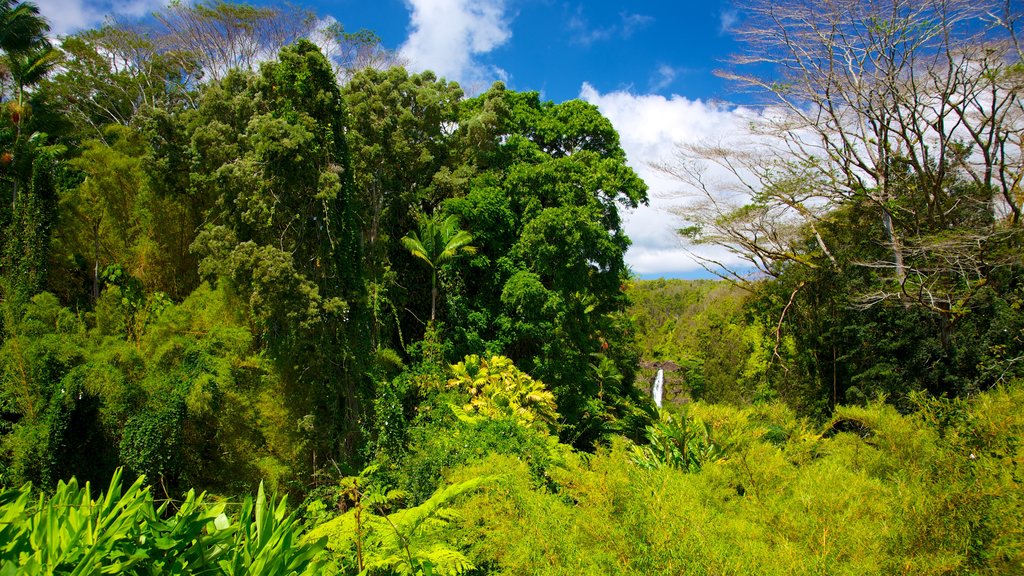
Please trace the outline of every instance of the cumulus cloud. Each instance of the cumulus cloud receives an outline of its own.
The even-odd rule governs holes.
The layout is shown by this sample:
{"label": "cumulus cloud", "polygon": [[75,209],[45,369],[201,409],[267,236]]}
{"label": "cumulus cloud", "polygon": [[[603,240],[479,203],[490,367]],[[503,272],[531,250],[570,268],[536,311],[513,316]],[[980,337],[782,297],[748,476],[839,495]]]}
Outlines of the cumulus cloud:
{"label": "cumulus cloud", "polygon": [[166,5],[166,0],[48,0],[38,3],[41,14],[49,21],[53,35],[64,35],[97,26],[107,17],[113,15],[120,17],[141,18]]}
{"label": "cumulus cloud", "polygon": [[504,79],[507,75],[503,70],[480,61],[479,56],[488,53],[505,44],[511,37],[510,25],[512,17],[507,14],[504,0],[406,0],[411,13],[411,28],[409,37],[399,50],[401,56],[412,70],[432,70],[439,76],[458,81],[469,88],[498,79]]}
{"label": "cumulus cloud", "polygon": [[746,133],[752,113],[749,109],[730,107],[675,95],[668,97],[652,94],[639,95],[624,91],[619,91],[602,94],[589,84],[583,84],[579,97],[597,106],[617,130],[630,165],[649,185],[650,206],[638,208],[625,216],[624,228],[634,242],[626,257],[627,263],[635,273],[647,276],[690,276],[703,269],[688,251],[731,264],[740,264],[738,259],[719,248],[686,246],[675,231],[685,225],[670,210],[685,200],[681,196],[682,184],[651,167],[651,163],[670,162],[679,143],[724,140]]}

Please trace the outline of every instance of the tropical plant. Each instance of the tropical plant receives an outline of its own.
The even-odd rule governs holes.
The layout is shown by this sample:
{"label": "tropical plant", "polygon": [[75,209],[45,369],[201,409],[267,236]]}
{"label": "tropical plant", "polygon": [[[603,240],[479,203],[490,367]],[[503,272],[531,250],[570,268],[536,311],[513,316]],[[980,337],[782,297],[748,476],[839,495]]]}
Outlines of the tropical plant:
{"label": "tropical plant", "polygon": [[277,502],[272,498],[268,501],[261,481],[255,502],[249,495],[244,501],[232,544],[225,551],[224,558],[217,563],[224,575],[258,575],[269,576],[282,574],[293,575],[312,575],[321,573],[322,566],[317,557],[326,544],[326,539],[300,539],[302,527],[295,514],[287,514],[286,497]]}
{"label": "tropical plant", "polygon": [[20,114],[24,106],[26,88],[39,83],[59,64],[61,57],[61,52],[47,41],[43,40],[26,50],[8,53],[7,64],[9,74],[14,82],[17,94],[17,100],[18,108],[13,110]]}
{"label": "tropical plant", "polygon": [[711,437],[711,430],[708,424],[682,416],[674,419],[668,411],[662,411],[660,420],[647,428],[646,437],[649,444],[645,446],[634,446],[634,463],[645,468],[656,468],[664,466],[690,472],[698,472],[705,463],[714,461],[724,456],[722,448],[717,445]]}
{"label": "tropical plant", "polygon": [[388,513],[399,502],[407,496],[403,491],[390,490],[369,478],[377,470],[370,466],[357,476],[341,480],[342,492],[353,505],[348,512],[313,529],[306,538],[327,538],[327,546],[341,563],[351,563],[359,574],[380,574],[457,576],[473,569],[474,565],[466,555],[447,544],[436,540],[436,532],[458,516],[448,507],[457,497],[472,491],[493,480],[495,476],[482,476],[451,485],[439,490],[422,504]]}
{"label": "tropical plant", "polygon": [[237,523],[233,523],[225,513],[225,503],[207,504],[203,495],[190,490],[173,515],[169,510],[169,500],[157,507],[149,489],[140,477],[126,489],[122,489],[122,472],[119,468],[112,477],[108,490],[93,500],[89,483],[80,487],[75,479],[59,483],[51,496],[34,499],[31,485],[0,492],[0,538],[5,543],[0,552],[0,574],[82,574],[115,573],[156,575],[199,572],[217,574],[310,575],[319,573],[322,565],[314,559],[324,547],[325,541],[298,541],[301,528],[295,517],[286,513],[286,500],[267,499],[261,483],[255,502],[247,496]]}
{"label": "tropical plant", "polygon": [[453,377],[448,381],[449,388],[458,388],[469,393],[470,399],[463,409],[468,415],[478,415],[490,418],[508,418],[528,427],[539,427],[546,430],[555,428],[559,417],[554,396],[542,382],[519,370],[508,357],[496,355],[484,360],[476,355],[469,355],[464,361],[452,366]]}
{"label": "tropical plant", "polygon": [[41,16],[37,5],[31,2],[22,2],[16,3],[12,0],[0,0],[0,50],[9,54],[26,50],[44,39],[46,34],[49,30],[49,25]]}
{"label": "tropical plant", "polygon": [[457,216],[449,216],[441,221],[437,215],[420,219],[418,231],[412,231],[400,240],[415,258],[419,258],[431,268],[431,321],[436,320],[436,305],[438,296],[437,279],[438,268],[443,264],[452,260],[462,254],[472,254],[476,252],[476,247],[470,245],[474,237],[467,231],[459,228]]}

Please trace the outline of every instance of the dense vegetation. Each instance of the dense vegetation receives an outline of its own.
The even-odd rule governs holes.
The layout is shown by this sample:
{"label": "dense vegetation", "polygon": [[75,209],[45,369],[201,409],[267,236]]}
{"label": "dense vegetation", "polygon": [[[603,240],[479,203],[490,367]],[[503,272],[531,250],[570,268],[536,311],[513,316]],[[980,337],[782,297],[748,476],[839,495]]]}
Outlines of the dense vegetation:
{"label": "dense vegetation", "polygon": [[[0,573],[522,574],[637,573],[1019,573],[1024,567],[1021,488],[1024,321],[1018,187],[1004,193],[961,173],[935,184],[921,166],[894,156],[883,203],[869,187],[806,206],[794,200],[796,183],[826,186],[820,175],[779,170],[753,202],[686,230],[699,241],[723,243],[764,265],[766,277],[692,282],[630,280],[620,211],[646,202],[646,186],[628,166],[616,132],[594,106],[578,101],[555,103],[498,84],[471,98],[455,83],[400,68],[371,33],[317,28],[310,14],[216,2],[168,7],[143,26],[111,24],[52,42],[34,5],[1,2],[0,223],[0,532]],[[785,250],[748,242],[744,232],[776,211],[782,197],[816,217],[767,231]],[[644,390],[658,367],[669,371],[669,403],[659,413]],[[1018,88],[1020,58],[998,70],[997,96]],[[896,249],[901,258],[896,278],[882,262]],[[1013,176],[1004,146],[999,175]]]}

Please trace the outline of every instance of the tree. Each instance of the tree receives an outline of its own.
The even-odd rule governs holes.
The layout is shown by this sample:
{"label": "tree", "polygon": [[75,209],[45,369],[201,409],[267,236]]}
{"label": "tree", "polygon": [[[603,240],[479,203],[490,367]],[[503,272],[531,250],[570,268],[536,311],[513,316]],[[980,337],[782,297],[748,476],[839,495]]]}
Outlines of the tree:
{"label": "tree", "polygon": [[175,51],[194,59],[204,77],[212,81],[220,81],[232,70],[255,71],[261,62],[269,60],[277,50],[302,38],[310,38],[315,26],[315,18],[312,12],[304,10],[261,7],[221,0],[211,0],[197,4],[175,3],[154,14],[161,27],[162,39]]}
{"label": "tree", "polygon": [[355,32],[348,32],[342,24],[329,17],[324,20],[329,23],[317,29],[313,39],[321,45],[327,57],[333,64],[340,83],[347,85],[357,73],[366,70],[384,71],[389,70],[402,70],[402,59],[394,52],[384,48],[378,35],[370,30],[362,29]]}
{"label": "tree", "polygon": [[437,280],[437,270],[443,264],[452,260],[462,254],[474,254],[477,248],[469,245],[473,237],[469,232],[459,228],[457,216],[449,216],[442,221],[436,217],[422,218],[418,232],[412,231],[400,240],[413,256],[426,263],[431,270],[431,323],[436,319],[436,304],[438,295]]}
{"label": "tree", "polygon": [[356,203],[364,250],[368,293],[374,318],[371,338],[375,347],[404,346],[403,333],[416,332],[418,327],[405,311],[411,297],[404,283],[421,272],[399,239],[417,225],[418,214],[435,213],[442,200],[465,192],[452,181],[465,178],[466,165],[461,161],[459,137],[454,129],[463,92],[457,84],[438,79],[431,73],[410,74],[400,67],[382,71],[370,67],[356,72],[342,89],[349,113],[348,141],[352,151]]}
{"label": "tree", "polygon": [[382,47],[379,37],[369,31],[346,32],[343,25],[330,17],[320,19],[314,12],[291,5],[281,7],[261,6],[217,0],[208,0],[197,4],[173,3],[154,14],[158,24],[151,33],[158,38],[164,53],[182,57],[181,63],[187,66],[196,63],[204,80],[222,80],[232,70],[255,71],[261,63],[267,61],[282,47],[302,39],[309,40],[320,46],[340,82],[345,83],[358,71],[367,68],[385,69],[398,63],[397,55]]}
{"label": "tree", "polygon": [[[989,17],[998,7],[980,2],[887,0],[867,3],[842,0],[821,4],[753,0],[746,5],[744,23],[737,35],[746,49],[723,76],[767,96],[768,110],[753,120],[758,138],[746,146],[725,142],[684,147],[683,162],[669,168],[709,200],[682,211],[698,226],[692,230],[703,240],[733,247],[764,271],[783,261],[808,264],[787,245],[806,226],[826,256],[831,252],[815,229],[834,207],[864,202],[878,214],[890,252],[888,259],[862,263],[890,273],[891,284],[866,296],[873,300],[902,299],[947,313],[980,277],[975,264],[992,256],[964,245],[954,252],[937,232],[968,226],[977,246],[986,246],[1001,236],[997,221],[1017,228],[1022,200],[1015,191],[1024,172],[1024,159],[1019,148],[1024,122],[1018,96],[1023,78],[1015,67],[1019,59],[1006,28]],[[699,162],[720,166],[740,182],[739,204],[729,201]],[[940,266],[930,255],[937,253],[946,263]],[[710,208],[710,217],[696,214]],[[755,72],[742,68],[757,63]],[[973,182],[973,191],[960,183]]]}
{"label": "tree", "polygon": [[565,420],[560,437],[581,447],[590,446],[605,433],[618,432],[638,436],[653,413],[631,384],[638,362],[637,349],[631,344],[629,320],[623,315],[627,300],[622,290],[628,276],[623,258],[630,241],[622,231],[620,211],[646,201],[646,185],[627,165],[614,128],[593,105],[577,101],[558,104],[541,101],[537,93],[515,93],[496,83],[488,92],[462,105],[459,134],[465,144],[464,161],[475,168],[467,194],[444,202],[445,213],[454,214],[472,231],[479,250],[449,283],[447,303],[452,343],[460,354],[502,354],[551,387]]}
{"label": "tree", "polygon": [[31,2],[20,2],[16,3],[12,0],[1,0],[0,5],[0,50],[8,54],[26,51],[38,45],[44,40],[49,29],[49,25],[41,16],[37,5]]}
{"label": "tree", "polygon": [[30,179],[26,190],[17,196],[13,206],[11,219],[7,230],[3,258],[4,270],[14,292],[24,297],[30,297],[46,287],[50,253],[50,242],[56,218],[57,195],[56,182],[59,168],[54,149],[45,149],[36,153],[31,168]]}
{"label": "tree", "polygon": [[60,46],[64,56],[59,70],[42,85],[51,102],[74,126],[76,139],[105,139],[104,127],[111,123],[129,127],[146,110],[161,109],[171,111],[195,106],[195,93],[199,64],[189,54],[164,44],[161,38],[148,28],[111,21],[96,29],[88,30],[63,38]]}
{"label": "tree", "polygon": [[[0,76],[5,88],[0,98],[6,102],[5,123],[10,123],[0,133],[0,146],[3,156],[0,166],[0,173],[14,180],[13,205],[17,199],[18,189],[18,178],[27,179],[33,160],[23,136],[31,114],[31,107],[25,102],[25,93],[27,88],[41,81],[55,67],[60,53],[51,46],[46,36],[49,26],[39,14],[38,8],[30,2],[15,4],[10,0],[1,0],[0,5],[0,48],[3,52],[2,67]],[[8,83],[13,83],[14,101],[9,101]]]}
{"label": "tree", "polygon": [[351,163],[345,134],[346,118],[344,102],[329,62],[312,42],[303,40],[281,51],[278,60],[263,64],[259,76],[236,72],[206,89],[200,108],[188,116],[190,135],[191,181],[194,192],[211,200],[210,223],[192,246],[202,256],[201,275],[229,284],[248,304],[248,315],[255,331],[296,389],[294,402],[307,407],[319,433],[317,448],[335,457],[353,457],[360,443],[361,423],[365,417],[364,395],[368,393],[363,367],[369,354],[364,282],[358,224],[355,220]]}
{"label": "tree", "polygon": [[24,106],[25,92],[28,87],[39,83],[57,67],[61,57],[60,51],[51,46],[47,41],[29,50],[8,55],[7,67],[15,86],[19,106]]}
{"label": "tree", "polygon": [[61,56],[60,52],[51,45],[46,35],[49,30],[49,24],[41,17],[37,6],[30,2],[14,4],[13,0],[0,0],[0,49],[5,54],[0,71],[0,79],[12,82],[16,100],[16,106],[9,105],[13,123],[20,128],[21,117],[28,115],[25,109],[25,92],[28,87],[38,83],[55,68]]}
{"label": "tree", "polygon": [[[1020,53],[1015,44],[1018,5],[960,1],[774,2],[751,0],[737,34],[744,50],[721,75],[765,97],[764,111],[750,117],[753,133],[741,136],[745,141],[706,142],[681,146],[679,161],[662,167],[685,182],[702,200],[679,210],[691,225],[682,232],[700,242],[722,245],[771,278],[785,278],[786,294],[772,294],[776,360],[787,329],[799,332],[817,325],[816,336],[803,340],[820,383],[829,382],[830,399],[838,402],[853,373],[844,368],[844,342],[862,349],[879,339],[872,325],[928,327],[931,337],[914,330],[921,351],[938,342],[940,352],[921,362],[932,367],[906,380],[938,392],[966,388],[938,375],[958,361],[958,327],[970,314],[986,310],[988,289],[1006,298],[1014,292],[1021,230],[1024,118]],[[843,312],[821,316],[865,329],[852,341],[839,337],[839,326],[786,320],[787,313],[806,318],[823,308]],[[725,267],[724,276],[756,290],[744,271]],[[888,340],[886,354],[900,355],[906,344]]]}
{"label": "tree", "polygon": [[[0,179],[10,184],[10,210],[4,210],[0,224],[4,225],[4,267],[14,291],[24,296],[33,295],[46,285],[51,232],[56,219],[56,192],[62,148],[49,145],[48,137],[33,120],[26,94],[29,87],[36,84],[52,70],[60,54],[52,47],[44,34],[50,29],[34,4],[1,0],[0,5],[0,48],[3,52],[1,79],[5,87],[0,97],[5,102],[3,118],[0,122]],[[16,100],[11,101],[7,90],[10,83]]]}

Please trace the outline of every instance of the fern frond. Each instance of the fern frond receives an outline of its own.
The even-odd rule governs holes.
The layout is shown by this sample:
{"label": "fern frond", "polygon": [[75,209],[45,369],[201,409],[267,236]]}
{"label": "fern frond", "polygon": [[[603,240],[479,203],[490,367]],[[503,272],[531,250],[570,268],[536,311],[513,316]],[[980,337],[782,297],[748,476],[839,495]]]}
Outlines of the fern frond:
{"label": "fern frond", "polygon": [[435,573],[441,576],[458,576],[467,572],[475,568],[474,564],[463,554],[456,550],[440,544],[422,553],[421,558],[429,562],[433,565]]}

